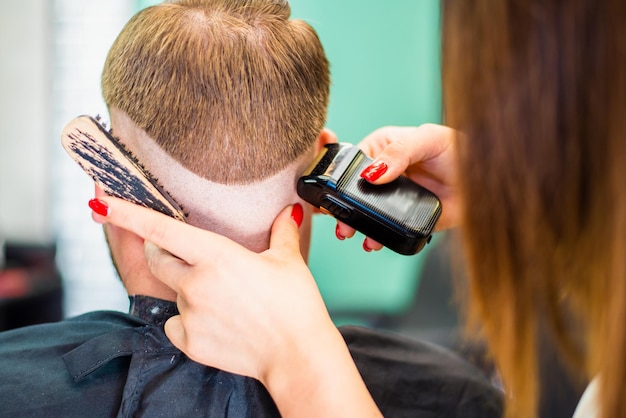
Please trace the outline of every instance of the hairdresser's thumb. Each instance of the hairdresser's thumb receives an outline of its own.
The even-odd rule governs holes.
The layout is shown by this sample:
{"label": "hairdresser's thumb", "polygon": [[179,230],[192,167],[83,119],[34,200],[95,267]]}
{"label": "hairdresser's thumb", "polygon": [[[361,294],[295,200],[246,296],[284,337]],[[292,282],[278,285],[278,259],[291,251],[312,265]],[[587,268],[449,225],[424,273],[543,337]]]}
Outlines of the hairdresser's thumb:
{"label": "hairdresser's thumb", "polygon": [[291,256],[300,255],[300,242],[299,227],[302,222],[303,214],[302,207],[299,203],[294,205],[289,206],[279,213],[272,226],[270,240],[270,249],[273,251],[278,251],[287,256]]}

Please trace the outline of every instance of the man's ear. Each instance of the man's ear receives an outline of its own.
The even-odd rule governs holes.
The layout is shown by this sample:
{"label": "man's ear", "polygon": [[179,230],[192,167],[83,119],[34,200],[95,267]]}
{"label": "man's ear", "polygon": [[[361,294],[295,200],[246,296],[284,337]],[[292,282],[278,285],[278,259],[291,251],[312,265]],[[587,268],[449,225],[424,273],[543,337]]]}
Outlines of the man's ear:
{"label": "man's ear", "polygon": [[338,139],[335,133],[328,128],[324,128],[317,137],[315,145],[315,154],[317,155],[322,149],[326,144],[337,143]]}
{"label": "man's ear", "polygon": [[[320,133],[317,138],[314,147],[315,151],[314,155],[317,155],[323,148],[326,144],[337,143],[338,139],[335,133],[328,128],[324,128]],[[313,213],[316,214],[321,213],[318,207],[313,207]]]}

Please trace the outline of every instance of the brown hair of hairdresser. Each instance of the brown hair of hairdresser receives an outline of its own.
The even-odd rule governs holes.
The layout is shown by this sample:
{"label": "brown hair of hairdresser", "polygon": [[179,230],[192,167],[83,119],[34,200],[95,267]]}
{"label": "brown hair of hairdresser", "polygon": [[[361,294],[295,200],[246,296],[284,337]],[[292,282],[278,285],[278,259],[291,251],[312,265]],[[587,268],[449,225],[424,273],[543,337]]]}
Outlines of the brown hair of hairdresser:
{"label": "brown hair of hairdresser", "polygon": [[626,3],[622,0],[591,1],[497,0],[444,0],[444,92],[446,123],[465,133],[458,138],[465,249],[469,272],[469,316],[487,338],[509,394],[508,416],[535,417],[538,394],[537,335],[540,327],[547,326],[566,353],[578,353],[589,377],[600,376],[600,403],[604,417],[624,416],[623,401],[626,397],[626,193],[624,170],[626,149]]}
{"label": "brown hair of hairdresser", "polygon": [[[211,181],[226,184],[244,184],[266,178],[285,168],[310,148],[325,125],[330,79],[328,63],[321,44],[313,28],[302,20],[289,20],[290,8],[286,0],[180,0],[156,5],[142,10],[131,19],[111,48],[103,69],[102,90],[107,105],[123,111],[168,153],[191,171]],[[228,155],[230,158],[213,158],[214,155]]]}

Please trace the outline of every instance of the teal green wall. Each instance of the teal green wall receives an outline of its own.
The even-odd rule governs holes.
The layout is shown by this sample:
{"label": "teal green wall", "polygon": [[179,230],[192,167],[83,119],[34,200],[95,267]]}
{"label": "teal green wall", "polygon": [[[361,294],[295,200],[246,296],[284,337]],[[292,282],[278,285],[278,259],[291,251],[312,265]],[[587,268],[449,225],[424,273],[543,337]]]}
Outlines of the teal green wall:
{"label": "teal green wall", "polygon": [[292,17],[302,19],[314,26],[322,41],[331,64],[332,84],[328,126],[340,136],[341,140],[355,142],[378,127],[391,124],[408,125],[439,121],[441,117],[439,50],[439,0],[291,0]]}
{"label": "teal green wall", "polygon": [[[305,20],[315,27],[326,50],[331,65],[332,81],[330,105],[327,126],[337,133],[340,140],[355,143],[374,129],[387,125],[416,125],[426,122],[439,122],[441,118],[441,101],[439,43],[439,0],[291,0],[292,16]],[[422,264],[429,247],[418,255],[410,257],[401,256],[386,250],[376,253],[366,254],[361,247],[363,235],[341,242],[334,237],[334,219],[320,215],[315,218],[310,265],[327,305],[332,313],[358,312],[377,312],[391,314],[401,311],[410,304],[417,288]],[[137,0],[139,8],[159,2],[154,0]]]}
{"label": "teal green wall", "polygon": [[162,3],[162,1],[160,0],[135,0],[135,1],[137,5],[137,10],[140,10],[144,8],[158,3]]}
{"label": "teal green wall", "polygon": [[[387,125],[415,125],[426,122],[441,122],[441,110],[439,0],[291,0],[292,16],[306,21],[315,27],[326,50],[331,66],[332,81],[330,105],[327,126],[338,134],[340,141],[356,142],[376,128]],[[315,218],[310,265],[329,310],[339,318],[341,313],[370,311],[391,314],[397,313],[408,307],[417,289],[421,269],[427,250],[413,257],[400,256],[388,250],[367,254],[361,248],[363,236],[359,234],[351,240],[339,241],[334,237],[334,221],[329,217],[320,215]]]}

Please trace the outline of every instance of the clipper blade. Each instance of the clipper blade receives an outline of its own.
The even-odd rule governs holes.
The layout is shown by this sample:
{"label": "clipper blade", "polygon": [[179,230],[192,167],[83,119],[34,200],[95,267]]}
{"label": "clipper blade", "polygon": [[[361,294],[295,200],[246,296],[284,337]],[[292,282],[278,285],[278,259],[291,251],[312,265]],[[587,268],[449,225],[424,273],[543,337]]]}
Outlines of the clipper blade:
{"label": "clipper blade", "polygon": [[61,140],[63,147],[68,153],[105,193],[145,207],[153,209],[186,223],[186,216],[180,205],[159,185],[157,181],[118,140],[113,137],[99,121],[90,116],[83,115],[74,119],[67,124],[63,130]]}

